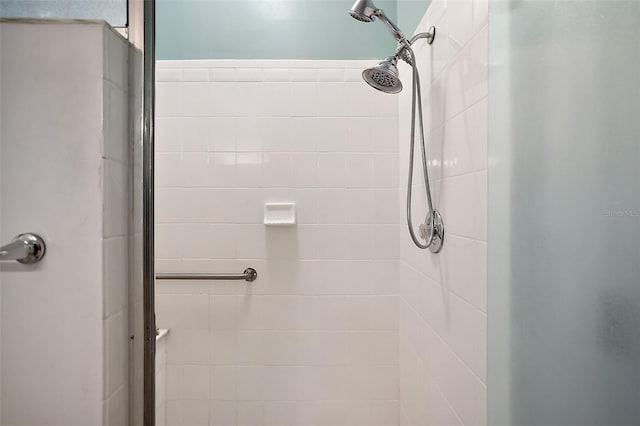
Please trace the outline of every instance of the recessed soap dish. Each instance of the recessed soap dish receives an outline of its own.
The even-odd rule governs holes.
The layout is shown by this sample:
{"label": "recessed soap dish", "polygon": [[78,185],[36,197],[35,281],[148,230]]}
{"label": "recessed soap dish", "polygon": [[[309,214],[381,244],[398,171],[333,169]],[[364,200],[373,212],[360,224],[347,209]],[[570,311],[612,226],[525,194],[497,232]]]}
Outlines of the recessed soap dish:
{"label": "recessed soap dish", "polygon": [[296,224],[296,207],[295,203],[265,203],[264,208],[264,224],[268,226],[291,226]]}

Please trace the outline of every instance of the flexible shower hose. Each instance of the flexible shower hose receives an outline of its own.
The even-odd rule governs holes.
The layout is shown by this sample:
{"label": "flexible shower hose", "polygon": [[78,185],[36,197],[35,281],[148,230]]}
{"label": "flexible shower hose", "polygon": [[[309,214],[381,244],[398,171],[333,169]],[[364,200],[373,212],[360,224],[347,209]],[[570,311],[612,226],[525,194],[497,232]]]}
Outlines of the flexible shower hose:
{"label": "flexible shower hose", "polygon": [[[407,222],[410,235],[415,245],[421,249],[427,249],[433,244],[436,230],[435,215],[430,188],[427,166],[427,157],[425,141],[420,79],[414,53],[410,46],[404,46],[409,56],[405,55],[405,59],[413,69],[411,124],[409,162],[407,192]],[[421,242],[416,235],[414,229],[412,215],[412,192],[415,142],[416,118],[416,104],[417,104],[419,123],[419,130],[421,142],[422,166],[429,214],[427,219],[431,222],[428,227],[429,235],[425,236],[425,243]]]}

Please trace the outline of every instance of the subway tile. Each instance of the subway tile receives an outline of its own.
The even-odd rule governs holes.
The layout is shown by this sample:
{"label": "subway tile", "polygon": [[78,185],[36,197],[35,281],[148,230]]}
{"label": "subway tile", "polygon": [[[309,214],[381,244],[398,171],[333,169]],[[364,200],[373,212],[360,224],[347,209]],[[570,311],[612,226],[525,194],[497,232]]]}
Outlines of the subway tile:
{"label": "subway tile", "polygon": [[160,69],[162,68],[156,70],[156,82],[178,82],[182,81],[182,69]]}
{"label": "subway tile", "polygon": [[236,145],[237,152],[246,151],[262,152],[263,148],[264,137],[263,134],[264,128],[267,125],[268,119],[263,117],[226,117],[222,119],[223,121],[223,128],[219,130],[220,136],[231,139],[235,139]]}
{"label": "subway tile", "polygon": [[156,85],[156,113],[157,117],[177,117],[182,115],[183,111],[183,100],[187,94],[184,90],[182,83],[166,82],[158,82]]}
{"label": "subway tile", "polygon": [[178,329],[172,331],[180,334],[182,338],[179,340],[182,352],[181,362],[185,364],[202,365],[208,365],[211,357],[211,344],[209,330],[205,329],[190,329],[182,330]]}
{"label": "subway tile", "polygon": [[240,146],[245,147],[250,144],[250,140],[245,140],[246,133],[239,134],[241,129],[241,125],[238,119],[231,117],[209,117],[205,129],[207,133],[196,135],[208,143],[207,149],[211,152],[242,150]]}
{"label": "subway tile", "polygon": [[238,375],[239,369],[235,366],[212,366],[210,369],[210,375],[205,375],[204,378],[210,382],[210,397],[214,400],[233,401],[238,398]]}
{"label": "subway tile", "polygon": [[[227,187],[235,187],[238,176],[238,165],[237,160],[238,156],[234,153],[228,153],[209,153],[207,158],[208,164],[202,184],[199,185],[194,182],[194,186]],[[183,153],[183,167],[184,172],[190,170],[188,162],[188,153]],[[247,157],[241,157],[242,160]],[[198,162],[195,167],[199,166]]]}
{"label": "subway tile", "polygon": [[243,300],[240,296],[230,295],[210,295],[210,329],[214,331],[229,331],[238,329],[239,321],[244,308]]}
{"label": "subway tile", "polygon": [[450,118],[460,113],[484,97],[488,95],[488,30],[485,26],[460,53],[451,63],[447,71],[446,82],[446,110],[447,118]]}
{"label": "subway tile", "polygon": [[183,376],[185,385],[183,389],[183,398],[190,400],[205,400],[210,398],[210,384],[209,375],[210,367],[206,365],[190,365],[188,364],[183,366]]}
{"label": "subway tile", "polygon": [[182,81],[189,82],[204,82],[209,81],[209,70],[204,68],[200,69],[186,69],[182,70]]}
{"label": "subway tile", "polygon": [[473,0],[473,26],[474,32],[479,30],[483,28],[487,24],[488,20],[489,8],[489,0]]}
{"label": "subway tile", "polygon": [[284,129],[284,131],[288,131],[288,150],[295,152],[314,152],[318,150],[319,137],[318,132],[320,129],[319,119],[315,117],[297,117],[293,118],[285,119],[289,124],[288,128]]}
{"label": "subway tile", "polygon": [[238,333],[233,330],[212,330],[209,335],[211,348],[210,358],[209,363],[212,365],[233,365],[238,363],[240,352],[239,353]]}
{"label": "subway tile", "polygon": [[241,330],[269,330],[290,329],[293,327],[294,309],[294,299],[289,296],[275,296],[266,295],[262,296],[248,296],[242,299],[240,305],[238,315],[238,324]]}
{"label": "subway tile", "polygon": [[[157,118],[155,124],[156,127],[155,132],[155,136],[156,152],[180,152],[182,148],[182,118]],[[161,173],[166,173],[163,169]]]}
{"label": "subway tile", "polygon": [[167,385],[166,396],[167,400],[177,400],[182,399],[183,390],[184,386],[184,373],[183,375],[184,366],[181,364],[168,364],[166,367],[166,387]]}
{"label": "subway tile", "polygon": [[292,309],[294,318],[292,326],[300,330],[344,330],[348,329],[348,302],[347,298],[340,296],[299,296],[292,299],[293,303]]}
{"label": "subway tile", "polygon": [[236,155],[236,162],[235,171],[227,170],[227,175],[229,180],[227,183],[229,187],[244,188],[259,188],[262,184],[263,176],[265,172],[264,167],[264,162],[265,158],[260,152],[238,152]]}
{"label": "subway tile", "polygon": [[103,201],[104,205],[103,230],[103,237],[125,236],[128,232],[129,212],[129,169],[127,164],[109,159],[103,160]]}
{"label": "subway tile", "polygon": [[377,153],[373,155],[373,172],[374,176],[373,185],[376,188],[398,188],[399,184],[398,161],[398,154],[392,153]]}
{"label": "subway tile", "polygon": [[111,316],[104,321],[104,330],[105,334],[104,349],[105,362],[104,371],[104,393],[106,397],[111,396],[119,387],[127,385],[128,363],[129,334],[128,327],[128,317],[127,310],[123,310]]}
{"label": "subway tile", "polygon": [[264,403],[264,426],[291,426],[295,424],[295,403],[288,401],[268,401]]}
{"label": "subway tile", "polygon": [[237,402],[233,401],[227,401],[211,400],[210,417],[210,421],[209,426],[237,426]]}
{"label": "subway tile", "polygon": [[209,70],[209,80],[213,82],[232,82],[236,81],[236,70],[232,68],[213,68]]}
{"label": "subway tile", "polygon": [[306,69],[302,68],[303,69],[290,69],[290,81],[295,82],[314,82],[317,80],[318,70],[311,68]]}
{"label": "subway tile", "polygon": [[209,294],[157,294],[157,313],[158,322],[163,328],[183,330],[209,330]]}
{"label": "subway tile", "polygon": [[264,401],[243,401],[237,403],[237,426],[264,426]]}
{"label": "subway tile", "polygon": [[167,426],[182,426],[186,425],[193,426],[209,426],[209,400],[174,400],[167,402],[166,411],[166,422]]}
{"label": "subway tile", "polygon": [[363,83],[345,83],[345,89],[346,115],[356,117],[393,117],[397,116],[398,110],[398,105],[397,98],[391,95],[378,91]]}
{"label": "subway tile", "polygon": [[447,2],[447,13],[449,17],[448,24],[449,37],[454,51],[460,50],[469,40],[473,34],[474,24],[473,14],[474,4],[473,0],[451,0]]}
{"label": "subway tile", "polygon": [[265,73],[263,77],[265,82],[285,82],[289,81],[290,70],[285,68],[268,68],[262,71]]}
{"label": "subway tile", "polygon": [[346,123],[348,119],[339,117],[320,117],[315,120],[315,127],[309,131],[314,131],[318,151],[323,152],[344,152],[345,150],[346,142],[348,137],[346,133]]}
{"label": "subway tile", "polygon": [[244,224],[242,225],[237,225],[232,227],[236,238],[236,257],[242,259],[264,259],[266,256],[266,238],[265,227],[260,224],[255,225],[251,224]]}
{"label": "subway tile", "polygon": [[300,334],[292,331],[241,331],[238,335],[238,364],[246,366],[281,365],[295,365],[298,360],[298,355]]}
{"label": "subway tile", "polygon": [[267,188],[280,187],[291,187],[293,182],[292,178],[293,172],[293,161],[291,153],[278,153],[264,153],[262,157],[263,158],[262,179],[262,186]]}
{"label": "subway tile", "polygon": [[373,198],[374,206],[373,210],[374,216],[373,223],[386,224],[397,224],[400,220],[400,212],[397,205],[398,193],[397,189],[376,189],[373,193]]}
{"label": "subway tile", "polygon": [[288,99],[289,105],[289,112],[293,117],[310,116],[317,116],[318,112],[318,103],[314,101],[317,93],[316,88],[316,84],[314,83],[301,82],[296,84],[289,93]]}
{"label": "subway tile", "polygon": [[321,188],[339,188],[344,187],[346,183],[347,163],[347,158],[344,153],[318,153],[318,186]]}
{"label": "subway tile", "polygon": [[[195,152],[207,152],[210,144],[209,140],[212,136],[213,124],[209,118],[203,117],[186,117],[181,120],[182,128],[182,142],[181,151],[186,152],[194,151]],[[227,144],[226,149],[221,140],[219,143],[220,151],[227,150],[235,150],[235,145],[230,148]]]}
{"label": "subway tile", "polygon": [[[450,235],[440,258],[443,283],[458,296],[472,304],[482,312],[487,312],[487,243],[480,241]],[[465,265],[464,269],[459,267],[459,265]]]}
{"label": "subway tile", "polygon": [[354,197],[351,193],[344,189],[321,189],[318,193],[318,223],[327,224],[340,224],[347,223],[347,218],[351,211],[351,199]]}
{"label": "subway tile", "polygon": [[269,151],[279,152],[286,151],[292,151],[291,120],[287,118],[279,117],[274,117],[264,121],[261,130],[263,142],[263,150],[268,152]]}
{"label": "subway tile", "polygon": [[486,97],[461,114],[455,117],[445,125],[445,136],[442,156],[444,176],[453,176],[475,171],[487,169],[487,102]]}
{"label": "subway tile", "polygon": [[317,92],[313,99],[317,104],[317,115],[321,117],[340,117],[345,115],[345,83],[342,82],[342,77],[340,76],[339,82],[326,82],[318,83],[316,87]]}
{"label": "subway tile", "polygon": [[179,182],[179,186],[190,187],[202,187],[207,186],[209,181],[208,165],[208,154],[205,152],[191,152],[187,153],[182,153],[180,157],[180,166],[178,182]]}
{"label": "subway tile", "polygon": [[129,395],[127,386],[122,386],[112,395],[105,401],[105,426],[118,426],[127,424],[129,416]]}
{"label": "subway tile", "polygon": [[286,400],[292,400],[296,399],[297,380],[296,370],[296,366],[242,366],[238,368],[238,399],[248,401],[263,401]]}
{"label": "subway tile", "polygon": [[365,153],[360,154],[352,153],[347,153],[345,157],[346,159],[346,187],[351,188],[374,188],[374,158],[373,154]]}
{"label": "subway tile", "polygon": [[476,376],[486,383],[486,377],[487,351],[486,347],[487,335],[487,316],[471,305],[455,296],[451,296],[449,300],[450,318],[450,324],[451,328],[450,337],[450,344],[452,348],[456,353],[473,372]]}
{"label": "subway tile", "polygon": [[292,164],[292,181],[289,186],[301,188],[317,188],[319,184],[319,155],[315,153],[300,152],[291,154]]}
{"label": "subway tile", "polygon": [[457,235],[474,239],[485,240],[487,219],[486,206],[486,195],[487,175],[486,171],[468,174],[443,180],[442,185],[440,204],[440,210],[450,232]]}
{"label": "subway tile", "polygon": [[347,82],[356,82],[361,83],[363,82],[362,77],[362,72],[363,70],[359,68],[347,68],[346,70],[345,68],[344,81]]}
{"label": "subway tile", "polygon": [[110,238],[103,240],[103,272],[104,302],[103,317],[107,318],[120,311],[127,306],[128,302],[129,270],[128,259],[128,236]]}
{"label": "subway tile", "polygon": [[236,72],[237,81],[242,82],[260,82],[263,78],[263,74],[262,69],[258,68],[238,68]]}
{"label": "subway tile", "polygon": [[340,68],[333,69],[331,68],[324,69],[317,69],[317,78],[319,82],[342,82],[344,79],[344,69]]}
{"label": "subway tile", "polygon": [[105,83],[104,128],[104,142],[103,155],[107,158],[117,160],[121,162],[128,163],[130,155],[128,105],[128,99],[126,91],[116,86],[112,83]]}
{"label": "subway tile", "polygon": [[155,155],[156,178],[155,183],[157,188],[177,187],[181,186],[182,182],[181,169],[181,152],[176,152],[166,153],[160,152]]}

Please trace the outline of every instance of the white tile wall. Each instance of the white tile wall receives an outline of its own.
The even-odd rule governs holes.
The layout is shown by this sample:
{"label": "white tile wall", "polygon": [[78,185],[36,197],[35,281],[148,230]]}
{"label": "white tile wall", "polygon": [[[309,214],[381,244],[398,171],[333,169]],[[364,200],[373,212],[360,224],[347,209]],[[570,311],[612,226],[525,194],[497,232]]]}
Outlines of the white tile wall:
{"label": "white tile wall", "polygon": [[[399,327],[400,405],[400,421],[402,425],[486,425],[487,277],[487,212],[487,71],[488,67],[487,2],[480,0],[433,0],[417,31],[423,31],[433,25],[438,29],[434,45],[415,43],[426,97],[423,102],[431,171],[437,206],[443,215],[447,234],[443,251],[437,256],[416,249],[405,232],[400,232],[400,323]],[[409,128],[407,119],[410,106],[410,93],[404,92],[400,101],[400,179],[404,182],[408,155],[407,144]],[[421,220],[425,210],[424,202],[416,198],[415,220]],[[400,197],[400,212],[405,210],[404,193]],[[425,188],[420,182],[414,182],[417,193]],[[404,66],[400,71],[406,76],[409,70]]]}
{"label": "white tile wall", "polygon": [[104,414],[103,424],[109,426],[121,426],[129,423],[129,344],[130,340],[129,315],[129,267],[130,239],[132,143],[129,122],[130,103],[129,96],[129,44],[109,28],[104,27],[104,75],[103,122],[105,127],[102,152],[103,218],[102,261],[103,265],[104,389]]}
{"label": "white tile wall", "polygon": [[167,390],[166,386],[167,380],[167,371],[166,363],[167,359],[166,344],[166,338],[168,331],[163,329],[156,338],[156,348],[155,383],[156,387],[155,392],[155,422],[156,426],[165,426],[166,422],[166,404]]}
{"label": "white tile wall", "polygon": [[[157,270],[182,272],[239,271],[250,265],[258,270],[259,278],[253,284],[221,282],[158,282],[157,287],[157,312],[159,326],[172,329],[167,339],[167,425],[330,426],[398,425],[398,221],[398,98],[377,93],[351,77],[370,61],[162,61],[158,63],[157,176]],[[267,228],[261,223],[264,202],[296,202],[298,226],[288,228]]]}
{"label": "white tile wall", "polygon": [[[27,425],[128,425],[128,305],[129,189],[128,56],[128,44],[103,23],[0,22],[0,52],[2,63],[1,93],[1,149],[2,219],[0,240],[7,241],[19,232],[32,231],[42,235],[47,243],[47,255],[39,265],[16,269],[16,264],[3,263],[0,272],[2,283],[2,424]],[[25,174],[16,168],[27,162],[40,174]]]}

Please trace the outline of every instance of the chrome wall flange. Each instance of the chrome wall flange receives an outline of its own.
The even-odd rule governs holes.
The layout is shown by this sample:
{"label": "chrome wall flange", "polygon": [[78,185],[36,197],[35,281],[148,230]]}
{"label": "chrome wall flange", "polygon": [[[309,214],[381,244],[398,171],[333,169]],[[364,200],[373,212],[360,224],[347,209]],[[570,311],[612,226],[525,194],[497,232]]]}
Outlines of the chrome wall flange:
{"label": "chrome wall flange", "polygon": [[251,282],[256,280],[258,275],[256,270],[253,268],[248,268],[244,270],[244,274],[246,275],[246,279],[244,279],[248,282]]}
{"label": "chrome wall flange", "polygon": [[445,233],[443,220],[441,215],[438,210],[433,210],[434,215],[433,219],[430,214],[426,218],[424,224],[420,226],[420,236],[428,242],[432,240],[428,247],[432,253],[439,253],[442,249],[443,246]]}
{"label": "chrome wall flange", "polygon": [[431,26],[427,32],[420,33],[416,34],[409,40],[409,44],[411,45],[417,40],[422,39],[426,39],[427,42],[430,46],[434,42],[436,34],[436,30],[435,26]]}

